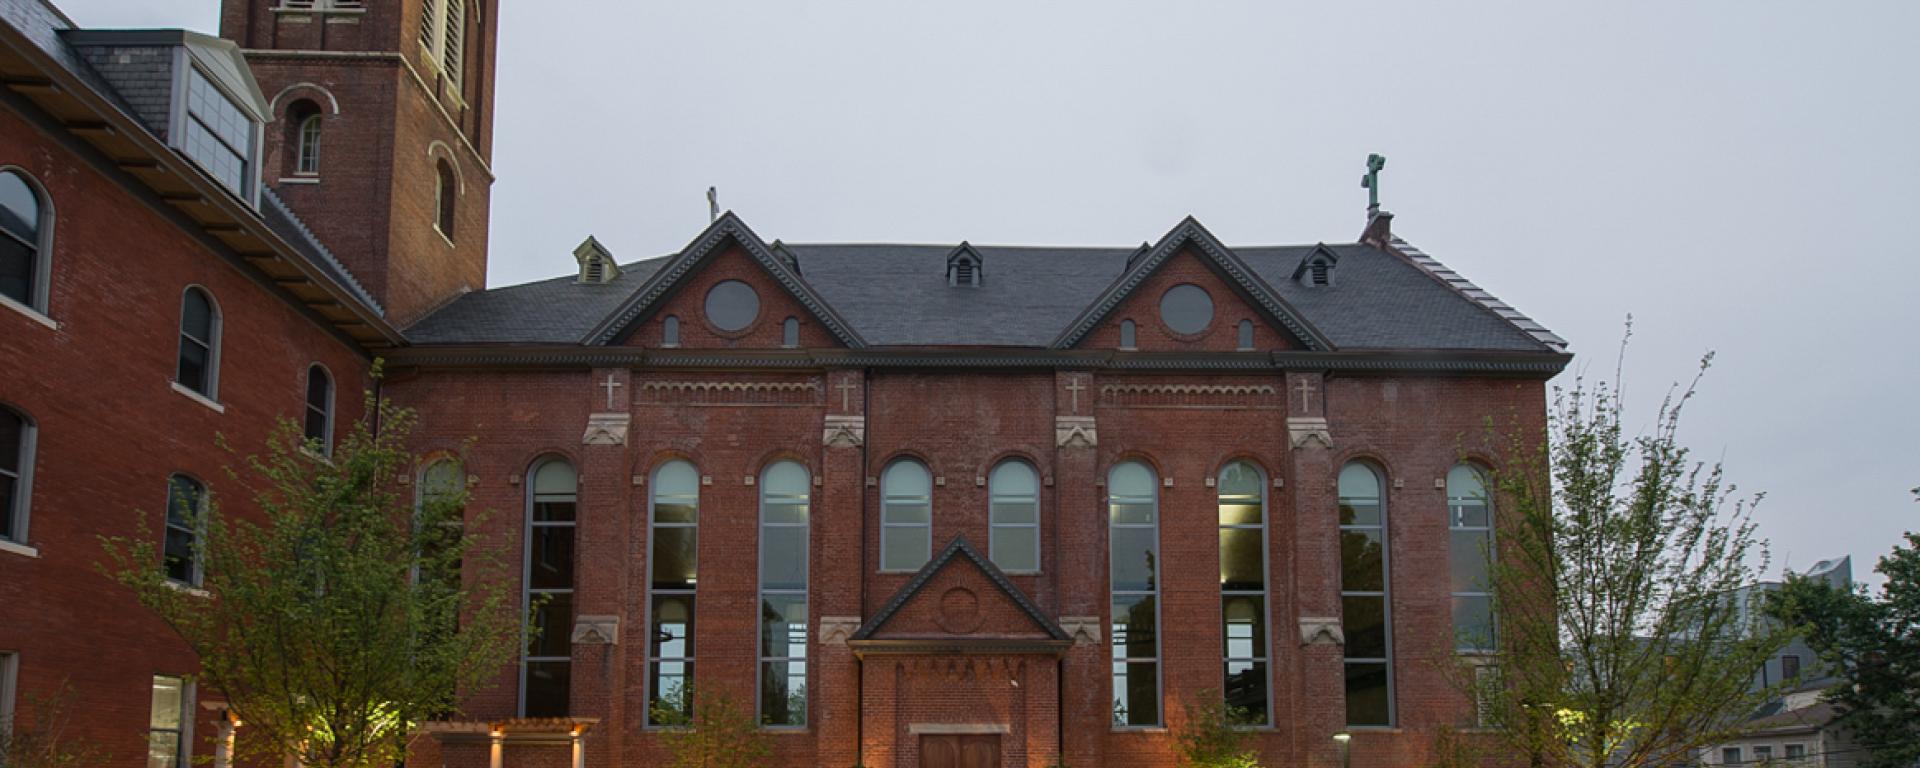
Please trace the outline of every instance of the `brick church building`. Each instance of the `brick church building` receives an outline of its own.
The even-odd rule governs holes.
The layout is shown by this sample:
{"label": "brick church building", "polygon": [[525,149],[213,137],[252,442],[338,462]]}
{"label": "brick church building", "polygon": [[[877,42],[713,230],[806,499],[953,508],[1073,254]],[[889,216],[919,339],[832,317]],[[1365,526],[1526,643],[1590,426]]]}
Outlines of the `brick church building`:
{"label": "brick church building", "polygon": [[[1230,247],[1194,219],[1142,224],[1137,248],[793,243],[765,239],[734,213],[719,215],[675,254],[622,262],[591,237],[553,261],[562,278],[486,288],[497,0],[225,0],[219,38],[181,31],[80,29],[45,0],[0,0],[0,717],[65,687],[84,712],[67,733],[106,750],[109,766],[183,766],[247,735],[192,678],[197,663],[162,625],[98,572],[99,538],[155,530],[168,577],[194,590],[193,532],[140,513],[220,494],[226,457],[214,440],[257,446],[283,416],[324,442],[358,413],[374,360],[385,360],[380,393],[420,413],[418,492],[464,482],[487,541],[522,563],[519,593],[542,600],[539,640],[465,705],[461,721],[422,725],[410,766],[651,766],[665,757],[660,718],[707,696],[730,698],[762,724],[779,766],[1169,766],[1188,704],[1224,696],[1268,765],[1339,765],[1339,733],[1357,766],[1399,766],[1425,759],[1440,728],[1471,726],[1473,706],[1446,681],[1446,664],[1496,647],[1490,602],[1473,575],[1492,528],[1482,478],[1488,422],[1540,430],[1547,381],[1569,362],[1563,341],[1391,232],[1392,215],[1373,209],[1355,242]],[[246,500],[224,497],[223,513],[247,515]]]}

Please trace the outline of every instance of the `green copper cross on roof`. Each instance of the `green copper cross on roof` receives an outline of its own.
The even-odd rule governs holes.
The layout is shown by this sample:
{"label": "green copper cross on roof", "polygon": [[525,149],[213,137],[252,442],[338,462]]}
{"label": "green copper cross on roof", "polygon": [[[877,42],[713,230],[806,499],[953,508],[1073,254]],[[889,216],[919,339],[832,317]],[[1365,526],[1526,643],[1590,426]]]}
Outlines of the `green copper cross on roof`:
{"label": "green copper cross on roof", "polygon": [[1367,161],[1367,171],[1362,180],[1362,187],[1369,190],[1369,210],[1377,209],[1379,205],[1379,172],[1384,169],[1386,159],[1382,154],[1369,154]]}

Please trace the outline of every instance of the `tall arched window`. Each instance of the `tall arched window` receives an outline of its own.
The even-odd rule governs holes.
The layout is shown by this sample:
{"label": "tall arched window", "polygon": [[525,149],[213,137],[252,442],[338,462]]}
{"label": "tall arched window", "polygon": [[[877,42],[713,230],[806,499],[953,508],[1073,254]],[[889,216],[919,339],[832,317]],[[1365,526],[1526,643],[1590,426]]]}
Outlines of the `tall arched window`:
{"label": "tall arched window", "polygon": [[650,632],[647,723],[655,725],[684,725],[692,715],[695,650],[695,601],[698,576],[699,473],[691,463],[674,459],[656,468],[651,483],[650,525],[651,563],[649,618]]}
{"label": "tall arched window", "polygon": [[439,232],[451,242],[455,237],[455,215],[458,192],[458,180],[453,169],[445,159],[436,161],[436,214],[435,225]]}
{"label": "tall arched window", "polygon": [[163,545],[163,570],[168,580],[192,587],[200,586],[203,575],[203,564],[200,557],[207,511],[207,494],[205,486],[198,481],[185,475],[176,474],[169,478]]}
{"label": "tall arched window", "polygon": [[529,474],[527,548],[525,571],[525,592],[528,605],[543,600],[532,615],[537,634],[526,651],[522,670],[521,703],[523,717],[555,717],[568,715],[570,687],[570,638],[573,625],[574,560],[578,481],[575,469],[567,460],[555,457],[540,461]]}
{"label": "tall arched window", "polygon": [[989,477],[990,509],[990,557],[999,568],[1010,572],[1039,572],[1040,565],[1039,484],[1037,471],[1024,460],[1010,459],[996,464]]}
{"label": "tall arched window", "polygon": [[1238,461],[1225,466],[1218,475],[1218,513],[1225,673],[1223,690],[1230,717],[1239,725],[1265,725],[1269,724],[1266,529],[1266,501],[1263,472],[1248,462]]}
{"label": "tall arched window", "polygon": [[1379,474],[1365,463],[1353,462],[1342,468],[1338,481],[1338,493],[1341,558],[1341,588],[1346,660],[1345,667],[1348,724],[1356,726],[1389,726],[1393,721],[1389,584],[1386,532],[1386,508]]}
{"label": "tall arched window", "polygon": [[1482,472],[1468,464],[1459,464],[1449,471],[1446,482],[1449,509],[1452,611],[1457,651],[1492,651],[1497,647],[1490,575],[1493,538],[1493,510]]}
{"label": "tall arched window", "polygon": [[1158,630],[1158,490],[1155,472],[1142,462],[1130,461],[1111,468],[1107,483],[1110,524],[1111,647],[1113,724],[1117,727],[1157,726],[1161,723]]}
{"label": "tall arched window", "polygon": [[35,434],[35,425],[22,413],[0,403],[0,539],[23,544],[27,542]]}
{"label": "tall arched window", "polygon": [[296,173],[300,175],[317,175],[319,171],[319,156],[322,121],[322,116],[317,110],[300,119],[296,163]]}
{"label": "tall arched window", "polygon": [[926,466],[915,460],[902,458],[892,462],[882,474],[881,570],[886,571],[910,571],[920,569],[931,557],[931,475]]}
{"label": "tall arched window", "polygon": [[810,481],[807,469],[794,461],[782,461],[767,468],[761,476],[760,533],[760,585],[761,625],[759,659],[759,723],[769,726],[801,727],[807,725],[808,699],[807,677]]}
{"label": "tall arched window", "polygon": [[331,377],[323,366],[315,362],[308,368],[303,433],[306,441],[319,443],[322,455],[331,455],[333,440],[334,387]]}
{"label": "tall arched window", "polygon": [[50,208],[34,183],[20,171],[0,171],[0,295],[43,314],[47,312],[48,287],[51,253],[49,241],[52,233]]}
{"label": "tall arched window", "polygon": [[221,323],[220,313],[212,298],[205,289],[195,286],[184,291],[181,314],[179,350],[176,383],[211,400],[217,398],[217,389]]}

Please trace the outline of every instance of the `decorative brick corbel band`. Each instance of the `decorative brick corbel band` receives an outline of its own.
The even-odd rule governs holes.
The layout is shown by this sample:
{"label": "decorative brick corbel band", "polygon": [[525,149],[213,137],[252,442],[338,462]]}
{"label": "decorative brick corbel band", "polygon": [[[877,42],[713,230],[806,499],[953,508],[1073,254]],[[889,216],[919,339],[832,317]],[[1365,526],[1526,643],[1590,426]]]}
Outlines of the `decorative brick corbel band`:
{"label": "decorative brick corbel band", "polygon": [[825,422],[823,434],[823,445],[835,448],[850,448],[859,447],[864,444],[865,418],[860,415],[834,415],[830,414],[825,416]]}
{"label": "decorative brick corbel band", "polygon": [[1056,443],[1058,447],[1065,447],[1094,448],[1097,444],[1096,418],[1091,416],[1056,416]]}
{"label": "decorative brick corbel band", "polygon": [[577,645],[617,645],[619,617],[615,615],[582,615],[577,617],[570,638],[571,643]]}
{"label": "decorative brick corbel band", "polygon": [[582,441],[584,445],[622,445],[626,443],[632,416],[627,413],[590,413]]}
{"label": "decorative brick corbel band", "polygon": [[830,645],[846,645],[851,636],[857,631],[863,622],[860,617],[834,616],[823,616],[820,620],[820,636],[823,643]]}
{"label": "decorative brick corbel band", "polygon": [[1329,449],[1333,446],[1327,418],[1321,417],[1289,417],[1287,423],[1291,446],[1296,449],[1307,447],[1312,443],[1318,442],[1320,448]]}
{"label": "decorative brick corbel band", "polygon": [[1099,645],[1102,640],[1101,622],[1098,616],[1064,616],[1059,619],[1059,624],[1076,646],[1090,646]]}
{"label": "decorative brick corbel band", "polygon": [[1321,644],[1344,645],[1344,635],[1340,619],[1323,617],[1304,617],[1299,620],[1301,646]]}

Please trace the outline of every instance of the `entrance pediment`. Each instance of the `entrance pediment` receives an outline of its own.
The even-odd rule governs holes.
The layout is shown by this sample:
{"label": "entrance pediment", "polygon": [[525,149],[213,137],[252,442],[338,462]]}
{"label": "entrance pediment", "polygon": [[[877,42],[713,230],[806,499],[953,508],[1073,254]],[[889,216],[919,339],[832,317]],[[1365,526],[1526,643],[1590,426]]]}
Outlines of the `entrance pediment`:
{"label": "entrance pediment", "polygon": [[963,537],[956,537],[889,600],[887,604],[851,637],[849,643],[860,654],[883,653],[1059,653],[1072,643],[1069,635],[1041,611]]}

